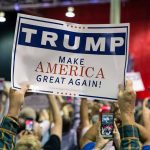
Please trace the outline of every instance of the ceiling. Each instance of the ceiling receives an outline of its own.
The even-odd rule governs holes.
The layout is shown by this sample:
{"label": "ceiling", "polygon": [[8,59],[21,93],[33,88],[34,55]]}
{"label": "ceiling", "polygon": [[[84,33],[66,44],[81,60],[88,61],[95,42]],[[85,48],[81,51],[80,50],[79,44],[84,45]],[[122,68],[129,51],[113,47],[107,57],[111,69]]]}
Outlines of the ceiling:
{"label": "ceiling", "polygon": [[[5,11],[21,9],[32,8],[37,8],[54,7],[58,6],[75,5],[87,4],[90,3],[88,4],[97,3],[108,3],[111,1],[109,0],[0,0],[0,10],[5,10]],[[124,1],[126,0],[121,0]]]}

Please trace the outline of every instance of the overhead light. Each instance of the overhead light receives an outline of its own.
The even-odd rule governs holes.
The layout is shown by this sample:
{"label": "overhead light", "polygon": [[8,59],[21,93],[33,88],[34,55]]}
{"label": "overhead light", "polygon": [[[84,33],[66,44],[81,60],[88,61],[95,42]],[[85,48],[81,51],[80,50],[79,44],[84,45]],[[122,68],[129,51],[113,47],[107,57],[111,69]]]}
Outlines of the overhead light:
{"label": "overhead light", "polygon": [[0,12],[0,22],[5,22],[6,21],[5,14],[4,12]]}
{"label": "overhead light", "polygon": [[68,10],[65,15],[68,17],[74,17],[75,15],[74,11],[74,7],[68,7],[68,9],[66,10]]}
{"label": "overhead light", "polygon": [[20,11],[20,7],[18,3],[17,2],[14,6],[14,8],[16,11]]}

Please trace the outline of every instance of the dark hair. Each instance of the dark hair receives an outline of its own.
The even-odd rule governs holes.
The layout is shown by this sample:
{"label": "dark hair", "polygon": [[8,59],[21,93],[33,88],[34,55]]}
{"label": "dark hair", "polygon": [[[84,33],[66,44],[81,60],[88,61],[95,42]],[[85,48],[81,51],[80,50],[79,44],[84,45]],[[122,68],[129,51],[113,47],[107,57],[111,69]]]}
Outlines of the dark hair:
{"label": "dark hair", "polygon": [[69,131],[71,127],[71,119],[67,117],[64,117],[63,115],[63,133],[69,132]]}

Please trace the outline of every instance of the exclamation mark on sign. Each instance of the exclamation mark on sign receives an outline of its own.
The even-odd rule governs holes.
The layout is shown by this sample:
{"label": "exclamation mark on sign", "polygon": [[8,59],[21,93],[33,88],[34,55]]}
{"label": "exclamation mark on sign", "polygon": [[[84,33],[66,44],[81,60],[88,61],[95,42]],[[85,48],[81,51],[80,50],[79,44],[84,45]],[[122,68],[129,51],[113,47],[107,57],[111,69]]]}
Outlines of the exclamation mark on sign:
{"label": "exclamation mark on sign", "polygon": [[99,83],[99,89],[101,86],[101,80]]}

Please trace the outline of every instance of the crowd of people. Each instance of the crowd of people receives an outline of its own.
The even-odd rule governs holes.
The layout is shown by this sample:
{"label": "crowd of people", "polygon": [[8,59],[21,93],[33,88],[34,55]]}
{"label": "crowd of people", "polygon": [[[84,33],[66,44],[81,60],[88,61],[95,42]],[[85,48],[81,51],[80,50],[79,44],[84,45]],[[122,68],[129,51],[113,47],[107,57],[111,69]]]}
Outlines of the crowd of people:
{"label": "crowd of people", "polygon": [[[64,97],[56,95],[47,95],[49,102],[49,107],[38,111],[32,108],[32,106],[26,107],[24,105],[25,97],[30,95],[26,92],[28,89],[29,85],[24,84],[20,85],[22,88],[17,90],[11,89],[9,91],[5,90],[1,91],[0,96],[1,107],[0,108],[1,113],[0,134],[0,149],[5,150],[74,150],[150,150],[150,117],[149,98],[146,97],[140,110],[136,108],[136,93],[133,89],[131,81],[126,81],[125,87],[122,85],[118,85],[118,102],[113,102],[98,100],[90,100],[83,98]],[[110,128],[113,128],[113,134],[111,138],[107,138],[103,136],[101,131],[102,127],[102,118],[101,120],[102,113],[113,114],[114,118],[113,123]],[[106,130],[110,130],[107,127]]]}

